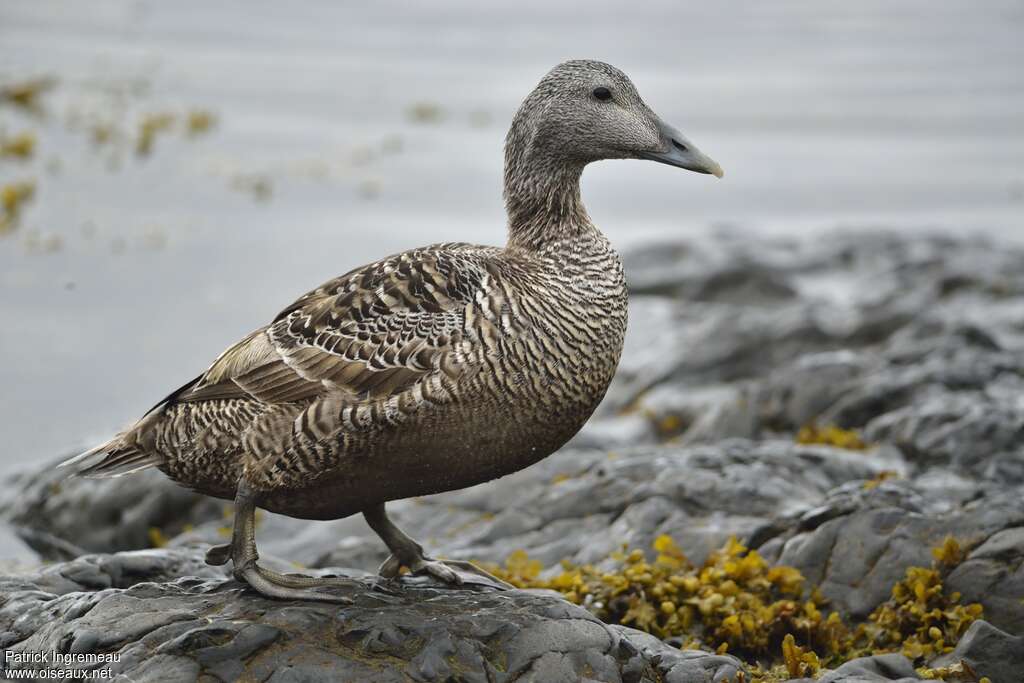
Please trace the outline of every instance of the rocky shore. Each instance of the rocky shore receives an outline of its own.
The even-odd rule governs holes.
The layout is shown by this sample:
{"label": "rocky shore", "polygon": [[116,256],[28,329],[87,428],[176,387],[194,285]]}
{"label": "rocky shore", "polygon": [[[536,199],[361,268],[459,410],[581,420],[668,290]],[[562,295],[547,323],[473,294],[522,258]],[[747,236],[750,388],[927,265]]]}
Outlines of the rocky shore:
{"label": "rocky shore", "polygon": [[[11,652],[118,653],[117,663],[81,663],[82,668],[108,668],[124,681],[665,681],[675,683],[804,680],[840,683],[920,680],[1020,683],[1024,676],[1024,251],[979,240],[889,233],[825,233],[805,241],[758,238],[735,232],[696,241],[653,245],[626,255],[631,294],[630,331],[619,374],[597,416],[560,452],[529,470],[471,489],[390,505],[391,516],[436,555],[499,564],[525,591],[452,590],[416,576],[385,583],[371,577],[385,549],[359,518],[317,524],[262,514],[258,530],[264,561],[280,568],[351,576],[352,606],[267,601],[201,561],[205,547],[226,535],[225,503],[196,496],[153,473],[106,481],[67,480],[49,467],[15,477],[5,485],[0,512],[44,563],[38,569],[0,577],[0,647]],[[814,639],[839,625],[853,648]],[[749,592],[763,591],[760,612],[741,604]],[[629,603],[619,613],[601,591]]]}

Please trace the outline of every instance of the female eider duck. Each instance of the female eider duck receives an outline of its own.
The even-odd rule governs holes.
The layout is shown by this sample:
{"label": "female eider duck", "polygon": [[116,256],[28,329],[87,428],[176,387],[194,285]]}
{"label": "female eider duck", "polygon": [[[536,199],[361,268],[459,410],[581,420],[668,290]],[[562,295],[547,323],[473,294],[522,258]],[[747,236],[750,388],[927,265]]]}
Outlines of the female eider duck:
{"label": "female eider duck", "polygon": [[206,553],[209,564],[232,562],[234,575],[267,597],[347,601],[325,589],[341,579],[275,573],[257,564],[254,527],[255,507],[302,519],[331,520],[361,513],[392,553],[379,570],[384,577],[395,577],[402,566],[451,583],[500,583],[469,563],[434,560],[388,519],[386,502],[472,486],[523,469],[556,451],[580,429],[601,400],[616,370],[626,330],[627,294],[620,257],[589,217],[580,199],[579,179],[586,164],[603,159],[646,159],[721,177],[721,167],[650,110],[624,73],[602,62],[577,60],[558,65],[544,77],[518,110],[506,139],[504,181],[509,236],[505,248],[451,242],[410,250],[350,271],[300,297],[273,320],[226,350],[202,375],[171,394],[125,432],[68,462],[89,477],[115,477],[154,466],[178,483],[208,495],[235,500],[233,540]]}

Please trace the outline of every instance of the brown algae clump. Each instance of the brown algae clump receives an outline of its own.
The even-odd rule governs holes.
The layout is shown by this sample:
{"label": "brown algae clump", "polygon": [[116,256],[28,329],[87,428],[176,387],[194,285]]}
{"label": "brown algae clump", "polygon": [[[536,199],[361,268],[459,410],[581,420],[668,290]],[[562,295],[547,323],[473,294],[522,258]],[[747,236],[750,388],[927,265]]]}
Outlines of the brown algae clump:
{"label": "brown algae clump", "polygon": [[899,651],[912,660],[926,659],[952,651],[956,643],[974,621],[982,617],[983,607],[976,603],[961,605],[959,592],[946,595],[938,570],[919,567],[909,567],[904,578],[893,587],[890,599],[874,610],[858,634],[864,646],[872,651]]}
{"label": "brown algae clump", "polygon": [[23,204],[31,200],[35,193],[36,186],[35,181],[27,180],[8,184],[0,187],[0,236],[12,231],[17,227],[21,213]]}
{"label": "brown algae clump", "polygon": [[966,553],[962,548],[957,540],[952,536],[947,536],[941,545],[932,549],[932,554],[937,564],[953,567],[959,565],[966,557]]}
{"label": "brown algae clump", "polygon": [[813,594],[804,599],[804,577],[792,567],[770,567],[757,551],[750,551],[733,538],[723,548],[711,554],[702,567],[694,567],[668,535],[658,537],[652,546],[657,554],[651,562],[640,549],[612,556],[623,563],[620,571],[602,571],[591,565],[575,566],[564,563],[562,573],[544,579],[540,564],[517,552],[510,556],[505,568],[491,567],[500,577],[518,587],[545,588],[560,591],[568,600],[587,607],[605,621],[632,626],[662,638],[677,637],[687,647],[703,647],[722,652],[738,652],[753,656],[770,656],[779,651],[786,633],[798,633],[819,647],[839,638],[842,624],[837,616],[822,617],[820,598]]}
{"label": "brown algae clump", "polygon": [[36,137],[34,133],[27,131],[13,136],[0,138],[0,158],[6,158],[15,159],[23,161],[32,158],[35,150],[36,142]]}
{"label": "brown algae clump", "polygon": [[788,634],[783,638],[782,649],[782,655],[786,672],[790,678],[796,678],[816,675],[820,669],[820,662],[817,656],[813,651],[807,652],[802,648],[796,645],[795,640],[792,634]]}
{"label": "brown algae clump", "polygon": [[812,423],[802,427],[796,437],[797,443],[805,445],[825,445],[848,450],[865,450],[870,446],[863,441],[858,431],[850,429],[844,429],[834,425],[819,427]]}
{"label": "brown algae clump", "polygon": [[408,108],[406,113],[409,120],[415,123],[422,124],[436,124],[442,121],[444,117],[444,112],[438,104],[424,101],[415,103]]}
{"label": "brown algae clump", "polygon": [[160,528],[154,526],[149,528],[147,533],[148,539],[152,548],[161,548],[166,546],[169,539]]}
{"label": "brown algae clump", "polygon": [[95,122],[89,129],[91,139],[94,145],[101,146],[110,143],[115,139],[117,132],[115,126],[108,122]]}
{"label": "brown algae clump", "polygon": [[[752,681],[773,681],[814,675],[822,668],[836,666],[855,657],[899,651],[920,664],[936,655],[948,653],[974,620],[982,616],[980,604],[961,605],[959,593],[945,594],[938,569],[908,567],[905,578],[893,587],[890,599],[877,607],[864,624],[848,625],[837,612],[825,610],[827,601],[816,589],[809,589],[802,574],[793,567],[769,565],[756,550],[749,550],[733,538],[699,567],[693,566],[669,536],[663,534],[653,542],[653,561],[639,549],[611,555],[622,566],[609,572],[592,565],[577,566],[563,561],[560,571],[549,571],[521,550],[510,555],[504,567],[489,565],[487,569],[517,587],[555,590],[572,602],[582,605],[606,622],[630,626],[679,643],[682,648],[700,648],[721,653],[729,652],[751,663]],[[949,539],[935,551],[937,559],[948,554]]]}
{"label": "brown algae clump", "polygon": [[210,131],[217,121],[217,116],[208,110],[196,109],[189,112],[186,119],[186,129],[188,137],[197,137]]}
{"label": "brown algae clump", "polygon": [[922,679],[929,680],[952,681],[963,682],[992,683],[991,679],[985,676],[980,676],[968,662],[962,660],[950,666],[936,668],[922,667],[917,669],[918,674]]}
{"label": "brown algae clump", "polygon": [[42,77],[8,84],[0,87],[0,102],[6,102],[22,109],[27,110],[35,114],[42,114],[42,108],[39,101],[42,94],[53,87],[56,83],[55,79],[48,77]]}
{"label": "brown algae clump", "polygon": [[882,470],[875,475],[872,479],[865,481],[862,487],[865,490],[871,490],[876,488],[884,482],[890,480],[899,478],[899,472],[892,470]]}
{"label": "brown algae clump", "polygon": [[168,113],[157,113],[144,116],[139,125],[139,132],[136,144],[136,154],[139,156],[148,156],[152,150],[157,134],[168,131],[174,126],[175,120],[175,115]]}

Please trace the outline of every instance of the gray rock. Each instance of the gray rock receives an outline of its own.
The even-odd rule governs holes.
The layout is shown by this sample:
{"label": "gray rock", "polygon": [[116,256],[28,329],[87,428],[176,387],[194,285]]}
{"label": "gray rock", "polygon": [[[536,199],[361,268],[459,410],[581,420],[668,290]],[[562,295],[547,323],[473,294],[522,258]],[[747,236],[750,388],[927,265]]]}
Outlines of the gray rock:
{"label": "gray rock", "polygon": [[728,682],[734,680],[738,671],[735,657],[720,655],[710,655],[704,652],[674,648],[666,649],[659,639],[647,633],[619,625],[608,627],[621,634],[625,643],[638,648],[646,655],[657,659],[658,672],[666,683],[711,683]]}
{"label": "gray rock", "polygon": [[991,535],[986,541],[975,548],[964,562],[953,570],[946,582],[949,589],[961,592],[964,600],[982,603],[985,607],[986,619],[999,627],[1015,633],[1024,632],[1024,547],[1024,526],[1013,526]]}
{"label": "gray rock", "polygon": [[[78,567],[55,565],[34,575],[0,579],[0,646],[9,652],[118,653],[119,661],[106,664],[72,664],[72,668],[108,668],[125,680],[195,681],[200,680],[333,681],[337,680],[418,681],[454,680],[475,681],[675,681],[679,683],[715,682],[733,679],[742,665],[733,657],[681,651],[631,629],[608,627],[581,608],[559,599],[518,591],[498,592],[440,587],[419,578],[378,585],[371,579],[352,579],[350,588],[339,589],[355,601],[347,606],[268,600],[225,578],[199,578],[200,554],[179,549],[82,557]],[[93,570],[81,571],[82,560]]]}
{"label": "gray rock", "polygon": [[937,659],[931,666],[949,666],[964,661],[980,676],[986,676],[994,683],[1018,683],[1024,670],[1024,636],[1014,636],[996,628],[984,620],[974,622],[958,643],[954,651]]}
{"label": "gray rock", "polygon": [[961,471],[974,471],[984,473],[992,456],[1008,452],[1019,452],[1024,445],[1024,406],[992,399],[984,395],[961,392],[954,394],[937,394],[885,414],[868,423],[865,433],[870,441],[884,441],[896,444],[906,453],[911,461],[925,467],[935,463],[952,466]]}
{"label": "gray rock", "polygon": [[817,679],[818,683],[904,683],[921,680],[915,670],[911,661],[902,655],[898,654],[885,654],[851,660],[832,671],[826,672]]}
{"label": "gray rock", "polygon": [[[1024,301],[1009,295],[1021,287],[1024,253],[1019,248],[938,237],[907,238],[893,234],[839,235],[805,243],[729,238],[682,245],[656,245],[627,259],[641,273],[630,277],[635,291],[661,293],[664,303],[655,306],[647,295],[640,333],[629,351],[623,382],[614,387],[614,407],[638,406],[657,415],[676,414],[688,441],[709,442],[735,436],[755,438],[794,430],[810,421],[869,429],[871,438],[907,445],[911,458],[926,457],[928,462],[971,466],[997,458],[996,469],[1008,467],[1018,482],[1024,481],[1019,460],[997,453],[1018,447],[1024,411],[1021,406]],[[764,296],[707,296],[697,282],[765,283],[765,272],[785,282],[795,293],[780,296],[766,284]],[[739,396],[707,405],[681,402],[681,397],[698,396],[718,386]],[[664,341],[665,329],[675,327],[672,342]],[[930,410],[921,410],[922,401],[931,401]]]}
{"label": "gray rock", "polygon": [[148,470],[129,477],[101,480],[68,477],[68,471],[56,469],[57,460],[34,472],[15,475],[6,482],[0,500],[0,516],[13,526],[19,536],[43,558],[53,560],[68,559],[83,553],[147,548],[152,546],[151,530],[157,529],[165,536],[175,536],[188,526],[208,520],[223,518],[225,502],[199,495],[170,481],[158,471]]}
{"label": "gray rock", "polygon": [[867,496],[862,498],[857,509],[828,519],[812,530],[795,533],[782,545],[780,555],[771,559],[798,568],[839,609],[857,618],[864,618],[879,604],[888,598],[893,584],[902,578],[909,566],[931,566],[931,550],[951,534],[967,549],[983,550],[982,555],[963,563],[952,572],[946,582],[948,590],[963,592],[963,600],[980,602],[986,608],[986,616],[997,625],[1015,629],[1024,617],[1024,605],[1009,596],[1020,585],[1019,556],[1008,551],[998,552],[1007,543],[999,537],[1024,523],[1024,495],[1016,491],[978,501],[946,514],[925,515],[914,509],[913,498],[906,505],[892,506],[893,498]]}

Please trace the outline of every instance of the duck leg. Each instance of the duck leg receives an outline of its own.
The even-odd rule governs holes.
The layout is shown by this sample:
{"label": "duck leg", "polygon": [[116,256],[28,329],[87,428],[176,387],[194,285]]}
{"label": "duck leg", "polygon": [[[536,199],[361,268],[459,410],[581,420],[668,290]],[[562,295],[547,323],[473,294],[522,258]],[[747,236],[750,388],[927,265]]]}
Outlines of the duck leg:
{"label": "duck leg", "polygon": [[239,483],[234,504],[234,525],[231,543],[210,548],[206,555],[207,564],[223,565],[230,559],[233,564],[233,573],[236,579],[246,583],[258,592],[268,597],[286,599],[314,600],[350,604],[352,599],[319,589],[325,587],[352,587],[352,582],[341,578],[303,576],[296,574],[283,574],[264,568],[257,563],[258,557],[255,541],[255,492],[244,480]]}
{"label": "duck leg", "polygon": [[488,586],[504,590],[513,589],[514,587],[467,561],[451,560],[436,560],[426,556],[421,545],[407,535],[390,520],[386,513],[384,503],[362,512],[369,525],[386,544],[391,553],[379,569],[379,574],[386,578],[396,578],[402,565],[414,573],[426,573],[444,582],[456,585],[471,584]]}

